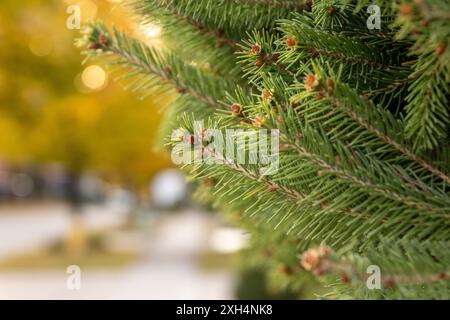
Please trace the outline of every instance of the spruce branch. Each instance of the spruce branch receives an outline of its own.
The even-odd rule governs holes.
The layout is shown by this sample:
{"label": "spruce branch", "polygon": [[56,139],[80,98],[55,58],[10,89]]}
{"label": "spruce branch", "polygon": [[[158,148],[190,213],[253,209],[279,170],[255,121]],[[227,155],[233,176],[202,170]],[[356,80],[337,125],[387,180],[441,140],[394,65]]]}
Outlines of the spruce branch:
{"label": "spruce branch", "polygon": [[[345,169],[341,168],[334,164],[329,163],[321,158],[317,155],[310,152],[303,147],[296,144],[288,144],[288,143],[283,146],[297,151],[301,157],[305,157],[321,168],[320,171],[322,175],[326,173],[333,174],[341,180],[350,182],[354,187],[369,191],[371,193],[373,192],[386,198],[397,202],[408,207],[424,212],[426,216],[431,216],[442,217],[447,220],[447,223],[450,223],[450,217],[448,214],[448,210],[450,210],[450,202],[447,203],[447,208],[441,206],[446,206],[441,202],[436,206],[433,206],[427,201],[415,199],[409,199],[412,194],[401,194],[395,191],[388,185],[371,181],[366,175],[364,179]],[[413,187],[417,188],[418,184],[413,182],[409,179],[405,179],[408,184],[411,183]],[[391,175],[390,179],[394,179],[395,172],[390,170]],[[443,197],[443,201],[448,200],[448,197]],[[362,171],[361,167],[357,168],[357,170]],[[386,221],[386,218],[380,221]]]}
{"label": "spruce branch", "polygon": [[[330,102],[332,107],[337,112],[342,112],[352,119],[362,127],[382,141],[418,164],[426,170],[434,174],[448,184],[450,184],[450,177],[446,174],[418,155],[404,144],[396,140],[393,136],[399,136],[404,130],[391,134],[386,126],[383,130],[375,124],[380,123],[392,123],[396,121],[387,120],[389,113],[374,109],[369,103],[348,87],[348,85],[343,84],[338,81],[332,80],[336,84],[331,88],[325,85],[320,88],[320,98],[323,98]],[[317,77],[323,79],[328,79],[328,76],[316,67]],[[302,95],[295,96],[300,100]],[[307,90],[304,91],[309,94]]]}
{"label": "spruce branch", "polygon": [[[235,0],[179,0],[175,1],[171,0],[157,0],[161,5],[166,7],[170,6],[170,8],[182,16],[193,18],[196,22],[213,30],[221,30],[228,38],[237,40],[243,39],[250,28],[263,29],[273,29],[277,19],[288,17],[293,9],[280,7],[260,6],[250,6]],[[151,0],[132,0],[138,3],[150,3]]]}
{"label": "spruce branch", "polygon": [[312,1],[302,0],[236,0],[239,2],[243,4],[254,5],[267,6],[273,8],[282,8],[293,9],[301,11],[303,10],[310,11],[312,10]]}
{"label": "spruce branch", "polygon": [[[212,74],[205,74],[201,71],[186,64],[171,54],[164,54],[152,48],[146,46],[138,40],[129,37],[115,29],[111,35],[108,29],[101,24],[91,26],[94,28],[91,35],[91,43],[95,44],[98,49],[87,51],[86,54],[91,57],[97,57],[102,56],[110,59],[108,65],[120,71],[126,70],[120,78],[128,78],[138,76],[138,81],[133,83],[135,91],[152,89],[152,87],[164,86],[164,84],[168,84],[170,88],[175,88],[180,94],[186,94],[199,101],[213,108],[221,108],[218,102],[225,94],[226,90],[232,88],[231,84]],[[100,36],[104,37],[109,40],[107,44],[103,44],[98,41]],[[158,85],[154,79],[155,76],[162,81]]]}
{"label": "spruce branch", "polygon": [[450,10],[449,2],[444,0],[425,1],[403,2],[398,8],[398,16],[395,24],[399,29],[397,35],[398,39],[410,38],[413,42],[409,49],[409,55],[417,57],[417,61],[414,65],[413,74],[415,80],[408,86],[406,126],[406,135],[410,138],[415,140],[413,147],[418,151],[435,150],[448,139],[448,133],[450,126],[449,96],[450,92],[450,53],[448,49],[450,34],[450,21],[448,17]]}
{"label": "spruce branch", "polygon": [[[404,45],[400,46],[398,50],[389,49],[377,40],[369,41],[349,32],[343,32],[339,33],[333,30],[318,28],[313,18],[306,15],[296,15],[293,19],[280,21],[279,29],[284,35],[283,39],[278,40],[277,47],[280,52],[280,62],[286,64],[288,69],[296,71],[312,69],[312,60],[320,61],[323,66],[327,64],[336,71],[343,65],[344,67],[340,74],[346,82],[364,90],[376,89],[395,83],[401,74],[404,78],[408,78],[410,66],[403,64],[406,58],[406,52]],[[295,44],[290,44],[291,39],[295,39]]]}
{"label": "spruce branch", "polygon": [[416,65],[414,74],[417,78],[409,87],[410,92],[406,99],[408,101],[406,122],[407,120],[406,133],[410,139],[415,138],[414,148],[419,150],[423,148],[428,149],[432,149],[438,146],[447,136],[447,132],[450,125],[449,97],[450,95],[450,69],[448,66],[450,59],[440,59],[433,50],[427,55],[422,55]]}
{"label": "spruce branch", "polygon": [[[353,111],[348,111],[347,114],[358,123],[368,131],[376,136],[382,141],[387,144],[391,146],[398,151],[419,164],[425,169],[437,176],[448,184],[450,184],[450,177],[419,156],[414,152],[410,149],[404,146],[400,143],[395,140],[374,125],[370,123],[363,117],[359,115]],[[344,104],[336,97],[332,95],[325,95],[338,109],[344,107]]]}
{"label": "spruce branch", "polygon": [[195,19],[193,15],[189,15],[184,13],[180,8],[175,7],[172,2],[167,3],[163,3],[163,1],[157,0],[147,0],[142,3],[144,7],[140,7],[139,4],[141,4],[142,0],[137,0],[134,4],[140,13],[151,13],[151,8],[150,10],[144,5],[147,4],[149,5],[154,4],[161,9],[167,10],[167,12],[173,15],[182,21],[185,21],[191,25],[199,31],[217,39],[217,44],[226,44],[235,50],[240,40],[235,40],[227,36],[222,30],[218,28],[214,29],[205,24],[201,21]]}
{"label": "spruce branch", "polygon": [[[350,294],[351,296],[379,298],[401,299],[416,298],[427,299],[431,297],[438,298],[447,297],[450,284],[448,241],[427,241],[407,240],[393,241],[393,239],[381,237],[377,243],[366,248],[364,253],[355,253],[349,248],[339,250],[335,252],[329,248],[323,246],[310,249],[304,252],[301,257],[301,265],[323,280],[339,276],[340,280],[331,286],[336,294]],[[380,290],[370,290],[367,286],[367,281],[371,273],[367,273],[368,266],[378,266],[380,273]]]}

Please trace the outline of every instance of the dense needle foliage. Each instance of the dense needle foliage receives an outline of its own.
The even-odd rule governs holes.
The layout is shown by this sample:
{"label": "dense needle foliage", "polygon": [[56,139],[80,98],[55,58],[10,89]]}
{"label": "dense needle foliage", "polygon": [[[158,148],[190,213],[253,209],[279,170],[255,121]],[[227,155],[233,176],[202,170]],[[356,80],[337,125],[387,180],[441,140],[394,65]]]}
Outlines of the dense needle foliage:
{"label": "dense needle foliage", "polygon": [[[88,57],[103,59],[131,90],[140,92],[144,97],[170,90],[178,90],[178,98],[171,104],[165,132],[169,134],[174,128],[193,135],[196,120],[205,119],[205,129],[279,129],[280,149],[279,171],[271,175],[263,175],[258,165],[232,162],[216,163],[194,163],[183,166],[187,173],[198,182],[198,196],[235,217],[252,232],[254,251],[263,252],[290,273],[288,282],[296,283],[307,270],[331,286],[328,298],[425,298],[448,299],[450,279],[450,47],[450,3],[444,0],[398,1],[375,1],[380,8],[381,28],[372,30],[367,27],[369,1],[223,0],[135,0],[128,3],[140,16],[142,25],[161,25],[165,48],[152,47],[128,34],[107,28],[100,22],[92,23],[79,43],[87,46]],[[366,286],[369,265],[379,266],[381,273],[381,289],[372,290]]]}

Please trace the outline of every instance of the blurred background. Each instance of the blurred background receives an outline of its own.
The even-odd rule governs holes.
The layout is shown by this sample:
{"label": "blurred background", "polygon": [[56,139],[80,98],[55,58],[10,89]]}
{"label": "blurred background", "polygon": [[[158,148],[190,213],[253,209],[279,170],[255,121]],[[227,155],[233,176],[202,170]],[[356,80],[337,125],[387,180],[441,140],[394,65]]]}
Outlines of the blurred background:
{"label": "blurred background", "polygon": [[[100,18],[123,29],[135,30],[136,26],[128,11],[120,5],[121,0],[21,0],[2,0],[0,5],[0,299],[205,299],[284,298],[299,297],[299,293],[282,292],[274,293],[267,287],[265,269],[259,266],[249,268],[242,265],[241,253],[247,246],[250,237],[244,231],[234,228],[214,213],[191,200],[189,186],[182,175],[172,167],[169,156],[159,142],[158,125],[162,115],[161,108],[172,96],[158,97],[158,102],[150,100],[140,101],[109,78],[102,66],[90,63],[82,64],[83,58],[73,44],[80,31],[66,28],[69,5],[80,5],[82,21]],[[67,283],[72,264],[81,268],[81,288],[73,291]],[[159,26],[152,26],[145,30],[138,30],[142,40],[158,45]]]}

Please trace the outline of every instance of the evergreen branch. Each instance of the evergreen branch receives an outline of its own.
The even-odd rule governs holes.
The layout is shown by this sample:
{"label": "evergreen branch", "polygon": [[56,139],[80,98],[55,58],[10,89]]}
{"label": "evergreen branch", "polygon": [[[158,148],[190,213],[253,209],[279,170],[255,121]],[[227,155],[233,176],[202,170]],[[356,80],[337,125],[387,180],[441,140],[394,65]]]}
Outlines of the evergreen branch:
{"label": "evergreen branch", "polygon": [[[120,66],[121,69],[128,68],[133,69],[121,77],[126,78],[138,75],[149,75],[150,84],[155,84],[151,76],[156,76],[165,83],[173,86],[180,93],[185,94],[214,108],[220,107],[218,100],[225,94],[226,88],[224,85],[229,85],[224,81],[212,75],[201,75],[199,70],[187,65],[172,55],[166,55],[146,46],[137,40],[132,38],[128,38],[125,34],[114,29],[114,36],[102,25],[93,25],[94,29],[90,37],[91,43],[97,47],[93,50],[86,53],[91,56],[97,56],[102,55],[106,57],[116,56],[119,59],[109,63],[112,66]],[[145,90],[150,87],[145,83],[137,86],[136,90]],[[104,39],[103,43],[98,39]]]}
{"label": "evergreen branch", "polygon": [[312,7],[312,1],[294,0],[236,0],[242,4],[255,5],[268,6],[272,8],[281,8],[294,9],[302,11],[302,10],[311,11]]}
{"label": "evergreen branch", "polygon": [[417,78],[409,87],[410,93],[407,98],[408,103],[406,120],[407,122],[406,131],[407,137],[415,139],[414,148],[419,149],[424,147],[427,149],[432,149],[439,145],[441,141],[447,137],[447,131],[450,125],[450,113],[448,108],[450,91],[450,76],[449,78],[450,69],[448,65],[449,60],[439,59],[434,50],[427,55],[422,55],[416,65],[414,74]]}
{"label": "evergreen branch", "polygon": [[450,54],[448,49],[450,34],[450,20],[446,18],[450,11],[450,7],[447,0],[438,0],[428,1],[424,0],[411,3],[404,2],[400,5],[396,26],[400,28],[397,34],[398,39],[409,38],[415,42],[409,49],[410,55],[418,57],[417,61],[414,65],[414,75],[416,79],[409,86],[409,93],[406,99],[408,103],[406,109],[407,113],[406,120],[406,134],[410,139],[414,139],[414,149],[419,151],[436,150],[441,144],[445,144],[450,127],[450,112],[448,107],[450,91]]}
{"label": "evergreen branch", "polygon": [[[392,44],[393,35],[384,36],[380,39],[372,34],[367,34],[365,38],[355,31],[343,31],[339,33],[331,29],[317,27],[312,16],[295,14],[293,19],[287,20],[281,20],[278,24],[278,29],[283,33],[283,37],[275,41],[270,39],[268,35],[255,33],[243,48],[244,52],[239,59],[247,74],[252,75],[251,81],[255,82],[268,72],[284,77],[288,83],[294,82],[300,76],[305,75],[308,69],[312,69],[312,61],[317,60],[336,71],[344,64],[344,68],[341,72],[342,79],[363,91],[375,90],[390,86],[392,94],[383,99],[389,102],[389,97],[398,97],[399,103],[401,99],[401,92],[406,88],[407,82],[401,84],[400,92],[392,89],[392,84],[398,83],[398,77],[409,78],[410,66],[405,64],[407,43],[406,41],[396,43],[395,50],[388,46]],[[255,54],[253,50],[256,46],[263,44],[259,54]]]}
{"label": "evergreen branch", "polygon": [[[346,113],[369,132],[373,133],[376,136],[382,141],[391,146],[398,151],[419,164],[425,169],[437,176],[448,184],[450,184],[450,177],[419,156],[414,152],[406,147],[402,145],[384,133],[379,129],[375,126],[367,122],[367,120],[362,117],[355,112],[351,111]],[[337,108],[343,107],[342,103],[337,98],[332,96],[328,96],[331,102],[334,103]]]}
{"label": "evergreen branch", "polygon": [[[245,37],[246,33],[250,28],[263,29],[272,29],[277,19],[288,17],[291,13],[292,9],[280,7],[252,6],[240,3],[235,0],[198,0],[194,1],[190,0],[157,0],[164,6],[169,6],[183,17],[192,17],[196,22],[207,27],[212,30],[222,30],[224,35],[231,39],[241,39]],[[134,0],[137,2],[147,2],[152,0]]]}
{"label": "evergreen branch", "polygon": [[[253,173],[244,167],[238,164],[231,162],[225,160],[223,164],[226,167],[232,170],[240,173],[240,174],[248,179],[263,185],[270,192],[274,192],[282,195],[296,203],[300,201],[308,203],[311,207],[315,209],[319,209],[325,211],[331,208],[333,206],[329,203],[325,202],[318,203],[314,201],[309,200],[308,195],[286,186],[278,183],[273,180],[266,178],[262,178],[256,174]],[[351,209],[347,211],[343,210],[338,210],[332,213],[337,214],[342,214],[350,217],[357,218],[364,220],[369,220],[370,217],[354,210]]]}
{"label": "evergreen branch", "polygon": [[428,20],[435,20],[433,19],[442,20],[450,20],[450,12],[446,11],[449,9],[448,2],[444,0],[444,1],[440,0],[436,1],[436,0],[432,1],[428,0],[429,1],[418,1],[413,4],[417,7],[419,14]]}
{"label": "evergreen branch", "polygon": [[[328,203],[327,201],[319,201],[312,199],[311,195],[297,190],[283,184],[277,183],[277,181],[269,177],[253,172],[244,166],[232,160],[227,159],[221,154],[213,151],[215,149],[208,149],[211,147],[202,147],[201,153],[202,155],[207,154],[213,157],[218,164],[215,166],[219,168],[224,167],[239,173],[242,176],[254,182],[262,185],[271,193],[278,193],[282,195],[286,198],[294,201],[297,205],[299,201],[306,203],[313,208],[327,212],[337,214],[342,214],[347,216],[359,218],[365,220],[369,220],[370,217],[353,209],[339,209],[334,212],[331,210],[333,207],[332,203]],[[195,132],[193,122],[189,119],[184,120],[184,125],[188,132]],[[205,165],[201,165],[197,167],[194,166],[193,171],[199,171]],[[193,139],[199,142],[201,138],[198,137]]]}
{"label": "evergreen branch", "polygon": [[[439,281],[448,281],[450,277],[450,269],[442,269],[444,270],[432,273],[418,273],[420,272],[412,273],[383,273],[381,279],[381,285],[385,288],[391,288],[395,286],[406,285],[418,285],[431,284]],[[326,257],[321,256],[322,261],[319,261],[312,271],[317,272],[321,277],[325,273],[343,274],[344,282],[355,281],[362,283],[366,283],[369,276],[365,271],[359,269],[355,262],[351,260],[334,261],[325,256]],[[321,250],[321,247],[315,249],[311,249],[303,254],[306,256],[312,252]]]}
{"label": "evergreen branch", "polygon": [[416,79],[417,78],[411,75],[404,79],[400,79],[383,87],[378,89],[368,90],[363,91],[362,93],[365,97],[372,98],[372,99],[377,96],[400,90],[403,87],[412,81]]}
{"label": "evergreen branch", "polygon": [[392,138],[382,130],[373,124],[376,121],[369,121],[366,117],[362,116],[355,111],[356,109],[354,105],[350,106],[347,101],[351,101],[362,105],[365,110],[371,110],[371,108],[368,104],[345,85],[340,84],[336,84],[336,88],[332,88],[324,86],[324,90],[321,91],[321,97],[324,97],[329,100],[337,111],[342,111],[364,128],[385,143],[417,163],[423,168],[437,176],[448,184],[450,184],[450,177],[446,174],[418,155],[409,148]]}
{"label": "evergreen branch", "polygon": [[[344,31],[338,32],[334,29],[317,27],[317,24],[312,16],[296,14],[293,19],[287,20],[281,20],[279,23],[279,30],[283,32],[285,39],[291,37],[297,41],[295,43],[291,41],[291,46],[288,42],[280,43],[280,47],[286,48],[286,43],[289,49],[299,52],[308,53],[310,57],[316,57],[321,53],[334,59],[342,59],[362,65],[368,65],[374,68],[383,69],[389,69],[396,62],[403,57],[399,54],[398,50],[392,50],[387,51],[376,35],[368,35],[364,38],[354,31]],[[386,35],[381,34],[385,42]]]}
{"label": "evergreen branch", "polygon": [[[450,272],[449,267],[450,259],[447,241],[427,241],[407,240],[393,241],[389,238],[381,238],[377,244],[367,247],[364,253],[357,254],[349,252],[349,248],[335,252],[328,248],[321,247],[308,250],[302,256],[302,265],[315,274],[325,280],[334,274],[340,275],[341,280],[332,286],[337,294],[345,293],[362,297],[401,299],[416,297],[423,299],[431,298],[447,297],[450,284]],[[367,286],[368,274],[366,268],[370,266],[378,266],[380,273],[380,290],[370,290]]]}
{"label": "evergreen branch", "polygon": [[[153,3],[160,8],[166,10],[175,16],[180,20],[185,21],[201,32],[218,39],[217,46],[221,44],[225,44],[229,46],[234,49],[236,49],[239,41],[227,37],[221,29],[213,29],[208,26],[201,21],[197,20],[192,16],[185,14],[178,8],[173,5],[173,3],[164,3],[159,0],[147,0],[143,3],[148,2]],[[138,0],[137,3],[141,3],[139,2],[143,0]]]}
{"label": "evergreen branch", "polygon": [[[366,298],[429,298],[448,299],[450,290],[449,249],[450,199],[449,144],[450,116],[448,105],[450,95],[449,0],[361,0],[298,0],[131,0],[143,17],[142,24],[154,23],[162,26],[165,48],[176,53],[152,49],[118,31],[111,33],[102,26],[95,26],[89,37],[88,56],[104,58],[113,71],[130,80],[131,90],[154,94],[176,89],[181,93],[171,104],[170,120],[188,112],[192,117],[170,122],[170,129],[181,124],[181,131],[191,133],[198,120],[208,118],[208,128],[233,129],[279,129],[281,142],[275,173],[253,164],[241,164],[208,150],[208,143],[191,134],[181,139],[193,148],[198,146],[217,157],[212,163],[206,160],[185,165],[194,180],[199,181],[206,200],[239,218],[252,232],[252,248],[270,249],[271,255],[266,261],[270,266],[289,261],[291,269],[299,272],[285,281],[288,286],[297,283],[306,270],[300,270],[297,253],[317,245],[323,245],[302,255],[301,266],[332,285],[331,297]],[[382,9],[381,30],[368,30],[366,7],[377,3]],[[380,266],[382,290],[367,290],[367,265]],[[227,157],[229,139],[235,151],[262,150],[250,143],[237,147],[238,137],[227,137]],[[235,64],[234,51],[239,55],[242,73]],[[230,100],[231,110],[225,110],[224,99]],[[174,152],[181,147],[171,139]]]}
{"label": "evergreen branch", "polygon": [[[321,168],[322,168],[321,175],[327,172],[333,174],[342,179],[349,181],[357,187],[362,187],[363,189],[371,191],[409,207],[416,209],[420,211],[424,211],[428,214],[432,214],[436,211],[438,218],[442,210],[442,202],[437,208],[421,201],[407,199],[407,197],[389,189],[387,185],[383,185],[383,186],[375,184],[366,178],[365,180],[364,180],[348,171],[329,163],[322,159],[317,155],[307,151],[305,148],[296,144],[284,144],[285,147],[290,148],[297,151],[300,156],[306,157]],[[450,221],[450,216],[444,214],[443,217]],[[413,187],[417,187],[417,184],[413,184]],[[407,183],[411,183],[408,179]],[[357,168],[361,171],[362,168]],[[386,221],[384,218],[382,221]]]}
{"label": "evergreen branch", "polygon": [[129,64],[144,73],[151,73],[159,76],[161,80],[166,81],[173,85],[179,93],[185,93],[202,102],[212,107],[217,107],[217,101],[211,97],[199,92],[190,86],[186,83],[177,78],[172,78],[165,72],[157,67],[146,62],[145,60],[135,59],[135,56],[130,55],[119,47],[111,47],[108,51],[124,58],[123,63]]}

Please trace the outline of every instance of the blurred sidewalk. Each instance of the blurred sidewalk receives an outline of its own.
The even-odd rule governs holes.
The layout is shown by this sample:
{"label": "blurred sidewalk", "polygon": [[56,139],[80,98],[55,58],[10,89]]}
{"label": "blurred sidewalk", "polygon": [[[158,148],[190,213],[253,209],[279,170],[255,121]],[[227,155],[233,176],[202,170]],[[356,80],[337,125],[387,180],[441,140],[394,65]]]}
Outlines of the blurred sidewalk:
{"label": "blurred sidewalk", "polygon": [[[7,205],[0,206],[0,259],[25,252],[30,252],[48,245],[57,240],[67,236],[69,232],[71,221],[70,209],[67,205],[52,203],[43,203],[39,204]],[[126,217],[125,212],[122,208],[114,208],[110,206],[91,205],[83,208],[83,217],[86,227],[90,231],[98,231],[119,225],[124,222]]]}
{"label": "blurred sidewalk", "polygon": [[[233,273],[226,271],[207,271],[200,269],[196,261],[198,254],[207,249],[209,232],[211,228],[211,216],[192,211],[177,214],[162,215],[158,218],[156,230],[144,237],[145,245],[145,253],[138,263],[118,270],[106,269],[83,269],[81,276],[81,291],[71,291],[66,288],[67,275],[64,270],[19,272],[0,272],[0,299],[229,299],[233,299],[234,278]],[[34,233],[33,237],[44,239],[43,233],[47,230],[54,236],[59,232],[64,233],[66,227],[65,219],[61,218],[51,221],[48,217],[50,223],[46,228]],[[33,220],[40,217],[25,218],[21,219],[30,219],[27,228],[33,229]],[[9,222],[10,233],[14,232],[13,222]],[[0,229],[0,243],[5,238]],[[2,225],[0,215],[0,228],[8,229]],[[54,215],[58,214],[56,210]]]}

